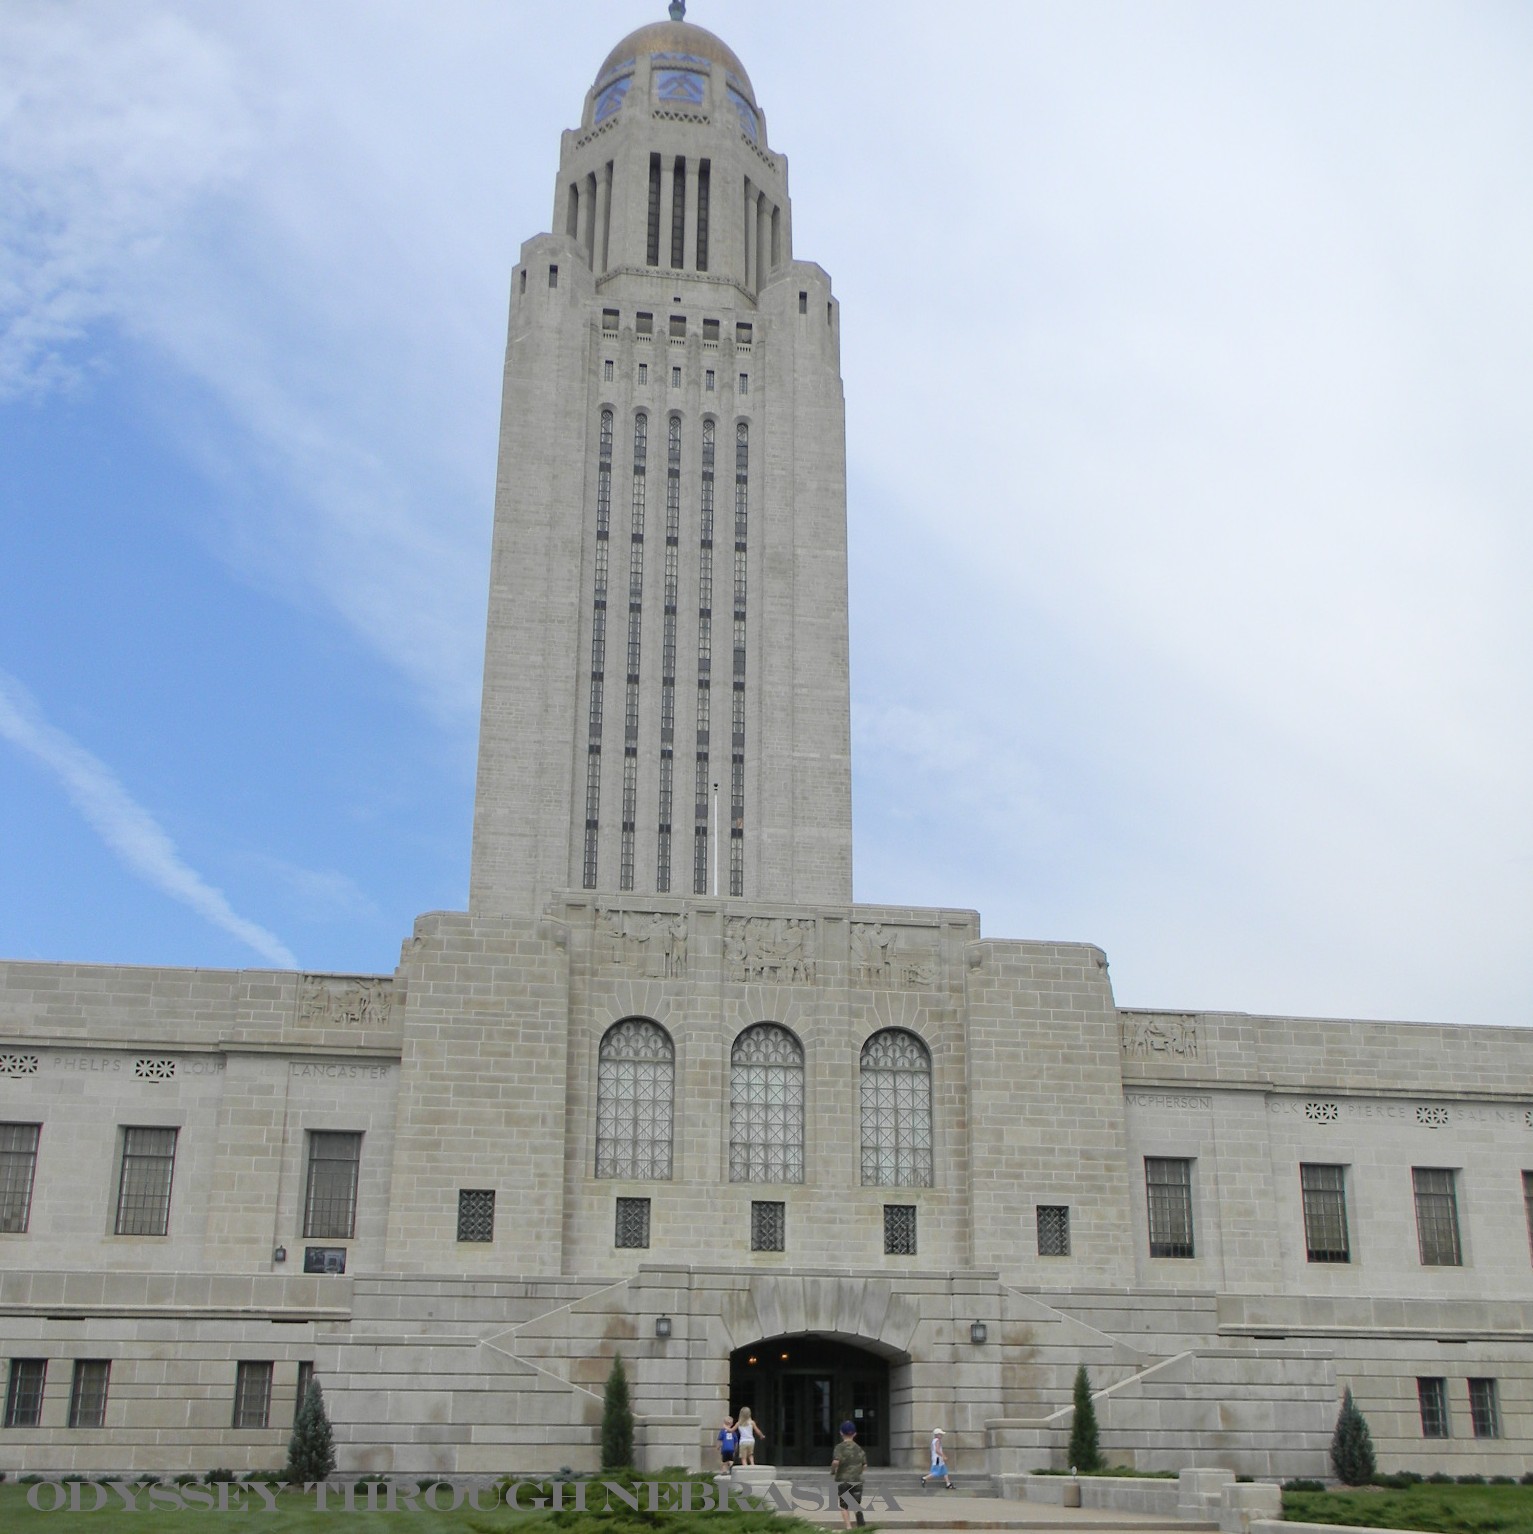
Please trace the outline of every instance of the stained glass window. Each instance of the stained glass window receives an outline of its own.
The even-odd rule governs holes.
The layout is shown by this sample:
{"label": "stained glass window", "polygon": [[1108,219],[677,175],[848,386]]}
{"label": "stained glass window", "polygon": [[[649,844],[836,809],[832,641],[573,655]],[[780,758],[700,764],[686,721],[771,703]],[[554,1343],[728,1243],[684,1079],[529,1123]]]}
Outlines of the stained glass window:
{"label": "stained glass window", "polygon": [[630,1018],[613,1025],[603,1037],[599,1052],[598,1075],[596,1172],[597,1177],[666,1180],[672,1176],[674,1048],[668,1033],[658,1025],[645,1019]]}
{"label": "stained glass window", "polygon": [[789,1030],[771,1022],[748,1027],[736,1040],[731,1054],[731,1114],[730,1181],[735,1182],[771,1182],[798,1183],[804,1181],[804,1058],[802,1046]]}
{"label": "stained glass window", "polygon": [[914,1034],[902,1029],[886,1029],[870,1037],[861,1051],[861,1168],[863,1184],[894,1186],[931,1186],[933,1182],[931,1078],[931,1058],[925,1044]]}

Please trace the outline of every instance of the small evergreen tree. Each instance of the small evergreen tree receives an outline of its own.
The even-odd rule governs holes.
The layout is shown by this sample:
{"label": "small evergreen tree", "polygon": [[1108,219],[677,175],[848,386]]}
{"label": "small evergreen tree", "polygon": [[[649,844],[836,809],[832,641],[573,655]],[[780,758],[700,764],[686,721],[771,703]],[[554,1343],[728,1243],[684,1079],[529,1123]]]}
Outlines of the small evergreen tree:
{"label": "small evergreen tree", "polygon": [[1355,1404],[1349,1385],[1345,1389],[1330,1449],[1331,1464],[1338,1479],[1348,1486],[1364,1485],[1373,1479],[1376,1469],[1375,1454],[1366,1420]]}
{"label": "small evergreen tree", "polygon": [[1073,1394],[1074,1412],[1072,1429],[1067,1454],[1068,1462],[1076,1470],[1086,1474],[1103,1469],[1103,1459],[1100,1448],[1098,1427],[1087,1369],[1081,1364],[1075,1377]]}
{"label": "small evergreen tree", "polygon": [[332,1430],[318,1379],[311,1377],[297,1415],[288,1450],[288,1463],[283,1472],[284,1479],[296,1483],[305,1484],[323,1481],[336,1467]]}
{"label": "small evergreen tree", "polygon": [[633,1461],[633,1446],[634,1428],[628,1384],[621,1356],[615,1355],[604,1393],[601,1434],[601,1469],[606,1470],[631,1465]]}

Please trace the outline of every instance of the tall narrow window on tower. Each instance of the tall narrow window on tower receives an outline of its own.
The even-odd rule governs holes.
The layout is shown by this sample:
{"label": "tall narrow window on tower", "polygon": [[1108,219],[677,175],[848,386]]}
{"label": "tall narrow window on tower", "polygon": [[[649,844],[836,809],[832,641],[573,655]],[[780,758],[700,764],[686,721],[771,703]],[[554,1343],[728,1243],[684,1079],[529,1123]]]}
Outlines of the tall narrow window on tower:
{"label": "tall narrow window on tower", "polygon": [[597,876],[600,778],[609,549],[614,414],[610,408],[601,411],[597,487],[595,561],[588,726],[587,775],[582,880],[583,888],[595,888]]}
{"label": "tall narrow window on tower", "polygon": [[704,157],[698,165],[697,195],[696,269],[700,272],[708,272],[709,211],[711,172],[711,161]]}
{"label": "tall narrow window on tower", "polygon": [[667,894],[671,888],[671,870],[677,619],[679,552],[681,443],[681,419],[673,415],[668,422],[665,556],[661,696],[659,784],[656,891]]}
{"label": "tall narrow window on tower", "polygon": [[647,417],[642,412],[635,416],[630,536],[629,600],[624,735],[623,793],[619,880],[620,890],[629,891],[634,888],[634,846],[636,815],[639,690],[647,456]]}
{"label": "tall narrow window on tower", "polygon": [[749,438],[748,424],[742,420],[737,426],[734,549],[731,802],[729,865],[730,895],[741,896],[744,891],[745,738],[746,628]]}
{"label": "tall narrow window on tower", "polygon": [[686,159],[678,155],[673,164],[671,239],[671,267],[678,270],[684,267],[685,255],[686,175]]}
{"label": "tall narrow window on tower", "polygon": [[693,893],[708,894],[709,777],[714,500],[715,457],[715,421],[705,419],[702,429],[697,662],[697,684]]}
{"label": "tall narrow window on tower", "polygon": [[652,152],[649,164],[648,214],[646,263],[651,266],[658,266],[659,262],[661,185],[662,181],[661,155]]}

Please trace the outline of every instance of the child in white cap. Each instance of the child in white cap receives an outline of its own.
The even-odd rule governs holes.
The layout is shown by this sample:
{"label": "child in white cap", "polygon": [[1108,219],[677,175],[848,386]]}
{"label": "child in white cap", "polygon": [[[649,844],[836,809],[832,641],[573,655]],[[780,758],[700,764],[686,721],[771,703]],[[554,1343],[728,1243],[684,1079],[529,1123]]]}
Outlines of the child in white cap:
{"label": "child in white cap", "polygon": [[929,1472],[921,1478],[923,1486],[933,1480],[941,1479],[946,1489],[955,1489],[946,1460],[943,1443],[943,1430],[939,1427],[932,1430],[931,1451],[931,1464]]}

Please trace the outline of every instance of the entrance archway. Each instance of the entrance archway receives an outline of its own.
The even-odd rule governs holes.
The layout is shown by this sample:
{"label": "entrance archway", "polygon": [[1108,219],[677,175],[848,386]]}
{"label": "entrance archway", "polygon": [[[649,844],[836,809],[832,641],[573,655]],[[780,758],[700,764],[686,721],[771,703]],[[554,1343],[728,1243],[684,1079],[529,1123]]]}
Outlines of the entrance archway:
{"label": "entrance archway", "polygon": [[730,1409],[734,1414],[747,1405],[768,1436],[757,1455],[759,1462],[787,1466],[827,1466],[839,1437],[839,1423],[852,1419],[871,1466],[889,1464],[889,1359],[866,1348],[818,1334],[797,1334],[770,1338],[732,1352],[730,1360]]}

